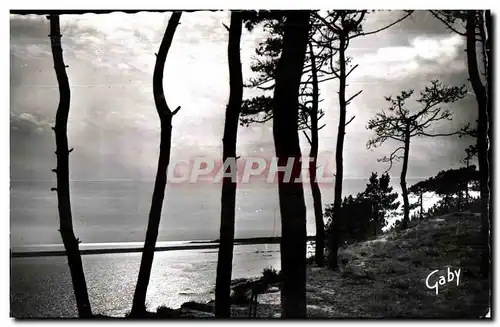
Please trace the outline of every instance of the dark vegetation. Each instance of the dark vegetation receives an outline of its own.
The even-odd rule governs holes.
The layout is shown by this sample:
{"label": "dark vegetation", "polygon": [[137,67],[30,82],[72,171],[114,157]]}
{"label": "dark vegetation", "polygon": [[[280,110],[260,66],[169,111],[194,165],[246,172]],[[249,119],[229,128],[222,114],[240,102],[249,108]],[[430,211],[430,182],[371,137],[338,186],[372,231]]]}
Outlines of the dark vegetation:
{"label": "dark vegetation", "polygon": [[[350,196],[344,198],[341,209],[342,218],[341,223],[337,226],[340,235],[339,240],[341,243],[364,240],[382,233],[382,229],[386,226],[387,220],[399,206],[397,199],[397,195],[390,186],[390,176],[386,173],[378,177],[378,173],[372,173],[368,183],[364,192],[358,193],[356,197]],[[327,233],[331,233],[332,220],[334,216],[332,204],[325,209],[326,225]]]}
{"label": "dark vegetation", "polygon": [[[383,110],[368,122],[367,128],[376,132],[367,147],[377,147],[390,139],[401,144],[380,161],[391,163],[403,159],[400,180],[403,202],[402,218],[385,233],[388,217],[398,213],[399,204],[391,186],[389,175],[373,173],[364,192],[342,198],[343,156],[346,127],[355,117],[347,119],[347,107],[362,91],[347,96],[347,78],[356,67],[347,52],[350,40],[367,36],[391,27],[412,14],[411,10],[394,22],[378,30],[367,32],[363,30],[363,21],[370,12],[366,10],[333,10],[321,15],[319,11],[245,11],[232,13],[229,31],[228,55],[230,78],[230,96],[226,111],[223,146],[223,159],[236,161],[236,139],[238,124],[261,123],[272,119],[274,142],[279,167],[285,167],[289,158],[295,158],[290,180],[285,180],[283,171],[278,172],[278,186],[282,228],[280,241],[281,271],[266,269],[260,279],[231,281],[235,218],[234,213],[236,186],[230,176],[235,172],[230,164],[222,186],[220,242],[214,303],[187,302],[178,310],[161,307],[154,313],[147,312],[145,302],[161,216],[170,157],[172,118],[180,108],[171,111],[166,102],[163,90],[163,69],[182,12],[172,13],[158,52],[153,77],[153,93],[161,127],[159,158],[142,258],[130,318],[194,318],[223,317],[384,317],[447,318],[484,316],[490,297],[490,228],[492,211],[491,144],[491,17],[489,11],[431,11],[452,32],[464,36],[467,46],[466,57],[470,82],[477,101],[477,127],[466,126],[460,130],[436,132],[431,128],[436,121],[452,119],[452,105],[467,93],[465,86],[447,86],[436,80],[430,82],[410,106],[414,90],[405,90],[395,97],[387,96],[388,112]],[[59,16],[53,13],[49,16],[51,46],[60,95],[55,128],[57,168],[53,170],[57,176],[57,193],[61,235],[67,257],[80,318],[107,318],[100,315],[92,316],[77,238],[73,230],[70,201],[69,182],[67,126],[70,104],[70,88],[62,54]],[[316,251],[314,257],[306,259],[306,209],[302,183],[294,183],[302,168],[299,160],[302,156],[298,131],[303,130],[310,146],[310,155],[313,159],[310,174],[315,175],[321,117],[319,83],[329,79],[338,79],[339,120],[336,149],[335,197],[323,212],[328,221],[324,227],[321,192],[316,182],[312,182],[316,231]],[[406,181],[412,137],[476,137],[476,144],[468,148],[464,168],[441,171],[435,176],[408,187]],[[243,24],[249,30],[262,23],[271,35],[256,50],[259,57],[251,68],[260,75],[246,86],[274,92],[273,96],[263,95],[244,100],[239,48]],[[431,270],[445,267],[460,268],[463,273],[460,286],[445,285],[438,296],[425,287],[424,280]],[[439,195],[442,199],[425,213],[423,203],[425,194]],[[269,304],[258,303],[259,296],[267,297],[280,296]],[[325,244],[329,268],[323,268]],[[478,170],[470,162],[477,155]],[[480,198],[471,197],[472,191],[479,191]],[[418,201],[410,204],[410,196],[416,196]]]}

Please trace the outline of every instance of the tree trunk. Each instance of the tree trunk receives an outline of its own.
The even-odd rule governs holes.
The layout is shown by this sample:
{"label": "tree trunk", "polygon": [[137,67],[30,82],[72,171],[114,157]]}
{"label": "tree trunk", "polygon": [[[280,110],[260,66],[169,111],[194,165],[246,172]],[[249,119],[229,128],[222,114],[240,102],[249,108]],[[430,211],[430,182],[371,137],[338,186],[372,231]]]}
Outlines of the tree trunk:
{"label": "tree trunk", "polygon": [[401,186],[404,205],[403,210],[404,208],[404,214],[402,224],[402,229],[406,229],[408,227],[409,219],[409,203],[407,186],[406,181],[406,177],[408,166],[409,157],[410,137],[410,126],[411,125],[407,124],[405,132],[404,153],[403,164],[401,174],[401,178],[400,182]]}
{"label": "tree trunk", "polygon": [[467,211],[469,208],[470,201],[469,198],[469,189],[468,182],[467,180],[467,185],[465,189],[465,207]]}
{"label": "tree trunk", "polygon": [[[465,183],[465,207],[467,211],[469,208],[469,185],[470,179],[469,181],[469,176],[468,174]],[[467,158],[466,161],[466,167],[469,168],[469,158]]]}
{"label": "tree trunk", "polygon": [[[294,182],[300,176],[301,166],[301,153],[297,129],[298,125],[298,96],[310,26],[309,21],[310,11],[288,11],[284,29],[282,54],[277,66],[275,87],[273,103],[273,132],[276,154],[278,161],[278,177],[279,199],[282,224],[281,251],[281,269],[283,284],[283,303],[282,318],[306,318],[306,299],[305,295],[306,273],[306,212],[302,182]],[[285,180],[285,168],[289,158],[293,160],[293,167],[290,180]]]}
{"label": "tree trunk", "polygon": [[339,239],[340,235],[338,230],[340,226],[342,197],[343,167],[343,150],[345,133],[346,115],[346,101],[345,97],[346,81],[346,60],[345,56],[346,38],[345,34],[341,33],[339,36],[339,77],[339,105],[340,113],[336,149],[336,170],[334,192],[333,219],[332,220],[331,229],[330,247],[328,265],[330,269],[338,269],[337,255],[339,244]]}
{"label": "tree trunk", "polygon": [[[215,293],[215,317],[230,317],[230,288],[232,269],[235,223],[235,205],[237,182],[230,177],[224,175],[222,184],[220,236]],[[241,12],[236,11],[232,11],[229,33],[228,52],[229,71],[230,81],[230,91],[229,102],[226,109],[225,123],[223,141],[223,164],[229,159],[236,163],[236,150],[239,116],[241,109],[243,90],[243,83],[240,54],[240,43],[242,28]],[[236,168],[230,164],[225,168],[225,172],[232,176],[236,177]]]}
{"label": "tree trunk", "polygon": [[60,97],[56,117],[55,127],[53,129],[55,133],[56,145],[57,167],[55,170],[57,177],[57,189],[58,209],[60,221],[59,233],[60,232],[68,260],[79,317],[84,318],[90,318],[92,315],[86,283],[79,247],[80,242],[75,236],[73,228],[72,216],[70,198],[69,173],[69,154],[71,150],[68,150],[67,127],[70,105],[70,89],[68,77],[66,73],[61,42],[59,15],[51,15],[49,16],[50,24],[50,37],[55,71],[58,82]]}
{"label": "tree trunk", "polygon": [[373,203],[373,207],[372,205],[373,210],[374,228],[374,230],[373,235],[376,237],[378,233],[379,227],[379,209],[377,203]]}
{"label": "tree trunk", "polygon": [[324,264],[324,249],[325,235],[322,205],[322,198],[320,189],[316,178],[317,172],[317,162],[319,142],[319,130],[318,126],[319,104],[319,92],[317,71],[313,46],[311,42],[309,42],[309,48],[311,65],[312,83],[312,105],[310,117],[311,121],[311,141],[310,158],[312,159],[309,165],[310,184],[313,200],[316,227],[315,250],[315,258],[316,264],[321,268]]}
{"label": "tree trunk", "polygon": [[489,256],[489,231],[490,227],[489,220],[489,204],[490,200],[489,195],[489,178],[490,172],[488,158],[488,121],[487,98],[486,90],[480,79],[476,54],[476,43],[475,39],[476,23],[476,11],[468,11],[466,28],[467,36],[467,57],[469,77],[471,84],[475,94],[478,105],[477,145],[478,155],[481,207],[482,234],[483,240],[483,249],[481,265],[481,273],[486,276],[489,274],[490,257]]}
{"label": "tree trunk", "polygon": [[420,218],[422,221],[423,215],[423,192],[420,192]]}
{"label": "tree trunk", "polygon": [[173,12],[169,22],[158,52],[153,77],[153,90],[155,103],[160,120],[161,126],[161,137],[158,164],[147,229],[139,273],[132,306],[131,315],[140,315],[146,311],[145,305],[147,289],[149,282],[161,217],[167,179],[167,171],[170,159],[172,126],[171,125],[172,117],[176,114],[180,107],[171,112],[166,102],[163,89],[163,74],[166,58],[181,16],[181,12]]}

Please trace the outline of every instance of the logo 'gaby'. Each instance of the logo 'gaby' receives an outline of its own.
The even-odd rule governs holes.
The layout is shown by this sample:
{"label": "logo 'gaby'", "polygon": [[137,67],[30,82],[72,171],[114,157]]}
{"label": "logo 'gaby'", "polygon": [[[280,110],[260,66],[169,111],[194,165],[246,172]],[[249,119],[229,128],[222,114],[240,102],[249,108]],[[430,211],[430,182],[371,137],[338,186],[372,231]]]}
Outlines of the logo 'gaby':
{"label": "logo 'gaby'", "polygon": [[[455,270],[452,272],[448,266],[446,276],[435,276],[435,274],[440,271],[438,270],[433,271],[427,276],[426,280],[426,284],[427,288],[431,289],[435,289],[436,295],[438,295],[439,291],[439,285],[445,285],[445,284],[453,281],[456,276],[456,282],[458,287],[459,283],[461,269]],[[435,280],[434,284],[429,284],[430,280]]]}

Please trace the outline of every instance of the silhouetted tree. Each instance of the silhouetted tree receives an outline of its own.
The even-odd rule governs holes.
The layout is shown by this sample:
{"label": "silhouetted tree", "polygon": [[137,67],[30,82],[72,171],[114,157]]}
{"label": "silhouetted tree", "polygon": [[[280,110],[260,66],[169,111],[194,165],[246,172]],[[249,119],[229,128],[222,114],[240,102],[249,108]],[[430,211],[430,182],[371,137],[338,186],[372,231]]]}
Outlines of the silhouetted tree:
{"label": "silhouetted tree", "polygon": [[[298,97],[310,26],[309,21],[310,12],[305,10],[287,11],[284,29],[283,44],[281,56],[277,65],[273,103],[273,131],[274,141],[278,163],[278,179],[280,210],[282,223],[281,251],[281,270],[283,283],[282,292],[283,296],[282,309],[282,317],[286,318],[297,317],[306,317],[306,213],[304,198],[303,186],[301,182],[295,182],[300,175],[301,167],[301,153],[298,134]],[[285,180],[285,172],[288,160],[294,160],[289,180]]]}
{"label": "silhouetted tree", "polygon": [[[375,131],[376,137],[368,141],[367,148],[376,147],[382,145],[385,141],[389,139],[403,143],[403,146],[399,146],[388,156],[382,157],[379,161],[391,163],[388,170],[392,168],[393,162],[403,159],[403,163],[401,173],[401,185],[404,204],[404,215],[401,227],[406,230],[408,224],[410,207],[406,182],[406,176],[409,159],[410,141],[412,137],[419,136],[435,137],[442,136],[460,135],[464,133],[468,130],[468,125],[461,130],[449,133],[432,133],[427,131],[436,121],[445,120],[451,120],[452,114],[449,109],[443,110],[439,105],[446,103],[451,103],[463,98],[466,94],[465,86],[456,86],[448,87],[435,80],[420,93],[420,97],[416,101],[421,107],[418,111],[412,114],[410,110],[406,108],[406,101],[412,97],[414,90],[403,91],[395,98],[390,96],[384,98],[390,103],[389,110],[389,114],[384,111],[377,114],[376,117],[369,120],[367,128]],[[397,155],[401,150],[405,153],[402,155]]]}
{"label": "silhouetted tree", "polygon": [[[337,135],[335,187],[333,211],[333,217],[331,227],[330,249],[329,254],[328,266],[333,269],[337,268],[338,228],[337,230],[336,225],[339,221],[342,200],[343,162],[343,150],[346,126],[352,121],[354,117],[347,122],[346,119],[346,113],[347,105],[357,96],[362,92],[360,91],[347,100],[346,97],[346,81],[348,76],[357,66],[348,69],[349,60],[346,56],[346,52],[349,42],[349,38],[350,34],[354,34],[362,29],[361,24],[366,12],[346,11],[336,11],[331,13],[332,19],[331,23],[324,19],[326,30],[331,33],[329,38],[325,37],[325,44],[338,51],[339,60],[337,69],[333,69],[334,73],[339,79],[339,90],[338,94],[340,115]],[[338,47],[332,44],[338,39]]]}
{"label": "silhouetted tree", "polygon": [[[323,67],[335,54],[335,51],[321,46],[317,52],[314,44],[316,44],[315,35],[317,29],[313,28],[310,33],[308,44],[308,56],[306,56],[307,64],[304,69],[305,74],[309,73],[307,78],[302,87],[300,102],[300,115],[301,113],[300,127],[310,146],[309,159],[309,179],[313,201],[316,231],[315,246],[315,262],[321,268],[324,264],[325,234],[325,224],[323,218],[323,209],[321,192],[317,180],[317,162],[319,150],[319,131],[325,127],[325,124],[319,126],[319,120],[324,117],[324,112],[319,108],[320,98],[319,84],[337,77],[333,73],[333,71]],[[315,23],[315,19],[311,19],[311,26]],[[310,136],[306,131],[310,130]]]}
{"label": "silhouetted tree", "polygon": [[[480,190],[482,205],[481,217],[482,221],[482,233],[484,241],[481,268],[481,273],[485,276],[489,275],[490,263],[490,254],[489,249],[491,241],[489,233],[492,215],[492,198],[491,194],[492,188],[491,168],[492,150],[491,142],[492,138],[491,117],[492,113],[491,86],[491,59],[492,47],[491,10],[444,10],[442,11],[431,11],[433,15],[444,23],[449,30],[466,38],[466,52],[469,77],[478,105],[477,140],[478,163],[481,176],[480,185]],[[479,67],[477,49],[478,42],[481,51],[482,69]],[[483,81],[480,73],[481,69],[485,77]]]}
{"label": "silhouetted tree", "polygon": [[318,122],[323,114],[319,109],[319,94],[318,69],[316,65],[316,59],[311,41],[308,43],[311,66],[312,84],[312,106],[308,116],[310,120],[310,125],[311,137],[307,137],[307,133],[303,132],[310,144],[310,151],[309,155],[310,159],[309,168],[309,178],[313,200],[316,228],[315,251],[315,258],[316,264],[320,267],[322,267],[324,262],[324,252],[325,242],[323,213],[321,192],[317,180],[317,162],[319,143],[319,131],[321,127],[318,126]]}
{"label": "silhouetted tree", "polygon": [[415,185],[416,186],[420,185],[421,188],[428,192],[433,192],[446,200],[450,201],[455,194],[457,199],[456,204],[456,211],[462,211],[462,195],[469,187],[469,182],[479,181],[479,173],[474,165],[466,167],[462,167],[458,169],[451,169],[444,171],[440,171],[437,175]]}
{"label": "silhouetted tree", "polygon": [[163,87],[163,75],[165,63],[177,26],[179,23],[182,12],[173,12],[170,18],[158,52],[156,56],[156,62],[153,77],[153,92],[156,108],[159,116],[161,128],[160,149],[155,183],[152,198],[148,224],[139,273],[132,306],[131,315],[140,315],[146,310],[145,305],[146,295],[149,282],[159,228],[164,197],[167,180],[167,172],[170,159],[172,126],[171,124],[173,116],[181,109],[178,107],[172,112],[166,102]]}
{"label": "silhouetted tree", "polygon": [[457,204],[456,211],[462,211],[462,202],[463,194],[468,188],[468,183],[479,179],[478,172],[473,164],[472,166],[459,168],[460,169],[451,169],[444,171],[439,172],[434,179],[434,183],[432,184],[435,193],[441,196],[450,196],[456,194],[457,196]]}
{"label": "silhouetted tree", "polygon": [[[491,205],[490,192],[492,185],[490,167],[490,161],[492,158],[490,141],[492,136],[491,127],[489,126],[491,113],[491,97],[488,93],[491,82],[488,66],[490,62],[491,51],[490,40],[492,30],[491,25],[487,25],[485,21],[481,21],[482,15],[478,15],[477,11],[468,11],[466,21],[467,58],[468,66],[469,78],[475,94],[478,105],[477,145],[480,176],[480,190],[482,205],[481,218],[482,216],[482,233],[484,241],[481,268],[481,273],[485,276],[489,276],[490,264],[490,237],[489,233],[491,220]],[[487,74],[486,86],[482,83],[479,72],[476,51],[476,29],[479,28],[480,35],[483,39],[483,61],[486,68],[484,73]]]}
{"label": "silhouetted tree", "polygon": [[[466,155],[460,161],[461,163],[466,165],[467,169],[470,165],[470,161],[475,157],[477,157],[477,147],[476,145],[472,145],[465,149]],[[465,195],[466,205],[470,204],[469,203],[469,187],[466,187],[466,191]],[[470,181],[467,181],[467,186],[469,185]]]}
{"label": "silhouetted tree", "polygon": [[359,65],[349,66],[351,63],[351,58],[347,56],[346,52],[351,40],[360,36],[374,34],[390,27],[408,17],[411,12],[393,23],[375,31],[367,32],[363,32],[362,23],[368,10],[336,10],[327,12],[326,17],[321,16],[317,11],[314,16],[324,24],[319,29],[322,38],[317,43],[322,46],[338,52],[339,57],[337,66],[335,68],[331,57],[330,65],[334,75],[339,79],[339,89],[338,94],[340,115],[338,128],[335,161],[336,167],[333,212],[333,216],[331,228],[328,264],[329,268],[334,269],[338,269],[337,257],[339,241],[338,240],[339,235],[336,227],[340,222],[341,214],[343,174],[343,152],[346,126],[354,119],[354,116],[347,121],[347,107],[362,91],[362,89],[347,99],[346,96],[347,78]]}
{"label": "silhouetted tree", "polygon": [[236,180],[236,154],[237,132],[243,92],[243,83],[240,53],[240,43],[242,28],[242,17],[240,12],[236,11],[232,11],[229,31],[228,52],[229,73],[230,81],[230,91],[229,102],[226,108],[226,112],[223,141],[223,161],[225,172],[222,183],[220,236],[215,293],[215,313],[216,317],[230,317],[230,307],[231,303],[230,294],[230,288],[232,269],[235,225],[235,204],[237,183]]}
{"label": "silhouetted tree", "polygon": [[[309,35],[308,48],[302,74],[301,88],[299,94],[299,121],[298,128],[302,130],[310,146],[309,179],[313,201],[316,226],[315,249],[315,261],[318,266],[323,266],[324,258],[324,227],[321,191],[316,179],[317,167],[317,159],[319,148],[319,132],[325,125],[319,127],[319,120],[324,116],[324,112],[319,108],[320,97],[318,84],[336,78],[331,76],[332,72],[323,67],[333,54],[329,49],[322,47],[318,49],[313,45],[317,43],[314,39],[316,29],[311,29]],[[281,53],[283,42],[283,35],[285,19],[281,12],[273,12],[263,15],[253,21],[251,27],[258,22],[264,22],[264,30],[271,34],[259,46],[256,50],[257,56],[251,66],[252,71],[258,73],[257,77],[250,80],[247,86],[265,91],[274,89],[277,62]],[[271,108],[271,96],[261,95],[244,100],[242,112],[241,123],[247,125],[254,123],[264,123],[272,119],[273,115]],[[310,130],[310,137],[305,131]],[[315,24],[312,18],[311,26]]]}
{"label": "silhouetted tree", "polygon": [[70,197],[69,174],[69,154],[74,149],[68,149],[67,129],[67,125],[70,107],[70,87],[65,64],[63,58],[63,52],[61,44],[60,20],[58,15],[50,14],[48,18],[50,22],[50,36],[54,66],[59,87],[59,93],[60,95],[54,130],[56,142],[57,168],[52,171],[56,173],[57,179],[57,188],[52,188],[52,190],[57,192],[58,207],[60,222],[59,232],[60,232],[67,256],[79,317],[84,318],[90,318],[92,314],[79,247],[80,240],[75,237],[73,226]]}
{"label": "silhouetted tree", "polygon": [[[468,189],[475,190],[479,189],[475,186],[479,180],[479,173],[474,165],[470,165],[470,166],[457,169],[450,169],[445,171],[441,171],[436,175],[413,185],[409,188],[410,192],[420,196],[420,206],[422,203],[422,194],[428,192],[433,193],[441,197],[441,200],[428,210],[427,216],[439,215],[455,211],[459,211],[463,208],[461,199],[464,192],[467,193]],[[466,203],[467,208],[470,209],[470,201]]]}
{"label": "silhouetted tree", "polygon": [[[370,225],[371,225],[373,221],[372,203],[364,197],[359,192],[356,197],[349,195],[343,199],[341,210],[342,218],[337,226],[339,243],[343,244],[346,242],[357,242],[367,240],[371,235]],[[333,204],[328,204],[325,209],[325,216],[327,220],[325,228],[326,229],[326,233],[329,237],[332,230],[332,224],[334,215],[333,210]]]}
{"label": "silhouetted tree", "polygon": [[[390,183],[390,176],[386,173],[378,177],[378,173],[372,173],[369,182],[366,186],[365,191],[358,193],[355,198],[351,195],[344,198],[342,203],[341,212],[342,216],[338,225],[339,241],[341,243],[345,241],[362,241],[375,236],[382,231],[386,224],[386,219],[387,215],[399,207],[398,196],[389,185]],[[332,224],[334,216],[333,204],[329,204],[325,209],[325,217],[327,218],[326,231],[329,236],[332,231]]]}
{"label": "silhouetted tree", "polygon": [[429,184],[428,180],[424,180],[426,181],[421,181],[415,184],[408,188],[409,195],[410,194],[415,194],[419,199],[418,204],[420,208],[419,217],[421,220],[423,217],[423,212],[424,214],[423,205],[423,197],[424,193],[429,192],[431,191],[428,184]]}
{"label": "silhouetted tree", "polygon": [[386,218],[389,212],[396,210],[400,204],[397,200],[398,195],[395,193],[390,185],[390,177],[388,173],[382,174],[379,178],[377,173],[373,172],[370,178],[365,190],[361,195],[365,199],[371,204],[372,209],[373,221],[371,222],[373,234],[375,236],[383,231],[382,230],[386,225]]}

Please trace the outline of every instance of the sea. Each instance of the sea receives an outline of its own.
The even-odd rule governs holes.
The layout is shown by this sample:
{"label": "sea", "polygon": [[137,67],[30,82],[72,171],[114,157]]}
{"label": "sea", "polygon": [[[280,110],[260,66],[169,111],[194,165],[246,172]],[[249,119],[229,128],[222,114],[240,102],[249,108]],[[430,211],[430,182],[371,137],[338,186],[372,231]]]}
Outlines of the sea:
{"label": "sea", "polygon": [[[77,317],[77,312],[67,260],[65,256],[45,256],[41,257],[11,258],[10,290],[11,304],[10,313],[11,317],[43,317],[52,318]],[[214,299],[217,259],[217,249],[198,249],[194,250],[172,250],[155,252],[151,276],[147,294],[146,305],[149,310],[154,311],[160,306],[167,306],[171,308],[178,308],[185,302],[193,300],[202,302]],[[96,254],[82,255],[85,276],[91,305],[93,313],[114,316],[123,316],[130,311],[141,259],[141,252],[131,253]],[[232,279],[260,276],[264,268],[271,267],[280,270],[280,261],[279,244],[246,244],[234,246],[233,270]],[[82,244],[81,248],[120,248],[135,247],[137,244]],[[170,246],[196,244],[189,242],[159,242],[157,246]],[[60,250],[63,246],[54,244],[40,247],[33,250]]]}
{"label": "sea", "polygon": [[[71,207],[75,233],[84,243],[133,242],[143,242],[146,230],[154,181],[114,180],[116,181],[71,181]],[[219,184],[168,184],[166,189],[158,240],[163,241],[212,240],[219,238],[221,192]],[[38,244],[56,244],[62,242],[58,231],[59,219],[56,193],[50,190],[55,186],[55,181],[11,181],[10,190],[10,246]],[[235,238],[268,237],[277,236],[281,230],[281,220],[279,206],[277,184],[253,184],[240,184],[237,189],[235,215]],[[315,235],[315,221],[312,196],[308,184],[304,184],[304,195],[307,211],[307,235]],[[366,188],[367,179],[346,179],[343,192],[345,196],[351,194],[355,195]],[[323,207],[333,203],[334,193],[334,185],[321,185]],[[393,182],[398,193],[397,183]]]}

